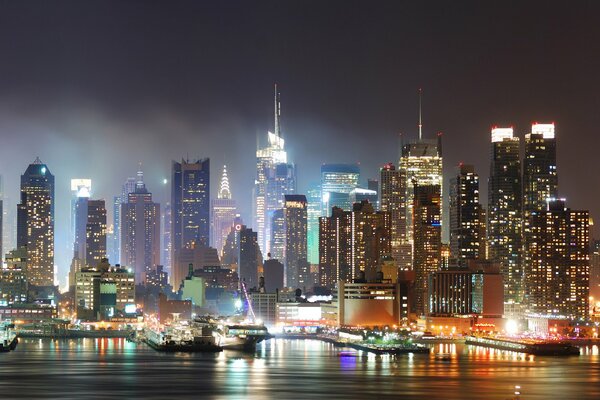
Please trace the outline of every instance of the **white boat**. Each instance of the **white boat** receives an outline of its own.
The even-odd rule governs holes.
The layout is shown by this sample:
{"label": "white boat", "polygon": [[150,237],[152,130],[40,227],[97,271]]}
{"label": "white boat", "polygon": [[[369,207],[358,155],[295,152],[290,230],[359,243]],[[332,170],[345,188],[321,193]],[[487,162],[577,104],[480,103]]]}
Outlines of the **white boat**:
{"label": "white boat", "polygon": [[15,349],[18,343],[17,333],[14,330],[14,324],[8,321],[0,321],[0,352],[7,352]]}

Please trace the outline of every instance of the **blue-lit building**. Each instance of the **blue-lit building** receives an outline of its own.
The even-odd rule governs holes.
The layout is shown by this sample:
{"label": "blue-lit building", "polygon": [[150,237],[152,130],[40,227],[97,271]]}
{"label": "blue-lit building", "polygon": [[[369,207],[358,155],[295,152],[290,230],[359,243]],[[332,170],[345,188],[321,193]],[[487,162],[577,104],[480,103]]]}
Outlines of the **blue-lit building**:
{"label": "blue-lit building", "polygon": [[173,267],[178,268],[178,256],[181,249],[188,249],[197,246],[208,246],[210,241],[210,160],[206,158],[201,160],[194,161],[184,160],[172,163],[171,223],[172,234],[171,239]]}
{"label": "blue-lit building", "polygon": [[350,193],[358,187],[360,172],[359,166],[355,164],[323,164],[321,167],[321,187],[322,209],[322,215],[327,216],[331,215],[331,208],[337,207],[343,210],[348,211],[352,210],[352,204],[350,198]]}

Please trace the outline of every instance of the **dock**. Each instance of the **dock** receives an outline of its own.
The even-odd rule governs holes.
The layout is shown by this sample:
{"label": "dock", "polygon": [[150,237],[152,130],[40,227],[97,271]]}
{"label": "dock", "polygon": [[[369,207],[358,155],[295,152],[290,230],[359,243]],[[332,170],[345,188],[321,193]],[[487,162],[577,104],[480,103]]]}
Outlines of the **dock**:
{"label": "dock", "polygon": [[466,344],[474,345],[502,350],[512,351],[541,356],[562,356],[579,355],[580,351],[578,347],[566,342],[556,341],[539,341],[526,339],[522,340],[516,340],[505,338],[499,338],[470,336],[465,339]]}

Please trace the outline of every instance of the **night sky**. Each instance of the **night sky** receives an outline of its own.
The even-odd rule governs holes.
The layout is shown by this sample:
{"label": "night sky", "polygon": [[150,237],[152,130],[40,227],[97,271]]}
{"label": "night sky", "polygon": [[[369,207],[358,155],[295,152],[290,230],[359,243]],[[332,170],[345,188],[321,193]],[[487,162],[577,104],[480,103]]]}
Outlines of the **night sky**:
{"label": "night sky", "polygon": [[[62,283],[70,261],[67,242],[70,178],[92,177],[94,198],[112,199],[126,178],[135,174],[141,161],[147,185],[161,204],[168,199],[170,189],[161,182],[169,177],[171,159],[211,157],[214,196],[222,163],[228,163],[233,192],[246,222],[250,223],[257,136],[265,141],[267,128],[272,130],[272,84],[279,82],[282,101],[282,129],[290,159],[297,164],[300,192],[319,177],[319,165],[324,162],[360,162],[363,179],[376,176],[381,163],[398,160],[398,133],[414,139],[417,131],[417,90],[423,87],[424,137],[444,132],[444,168],[447,182],[457,162],[474,163],[484,183],[489,169],[489,133],[491,125],[513,125],[521,138],[528,131],[531,121],[557,123],[559,191],[572,208],[590,209],[593,217],[600,215],[598,167],[600,112],[600,3],[578,1],[550,2],[479,2],[273,1],[160,1],[44,1],[0,1],[0,173],[4,176],[8,207],[16,207],[19,176],[38,155],[56,177],[56,252]],[[486,203],[487,186],[483,184],[482,199]]]}

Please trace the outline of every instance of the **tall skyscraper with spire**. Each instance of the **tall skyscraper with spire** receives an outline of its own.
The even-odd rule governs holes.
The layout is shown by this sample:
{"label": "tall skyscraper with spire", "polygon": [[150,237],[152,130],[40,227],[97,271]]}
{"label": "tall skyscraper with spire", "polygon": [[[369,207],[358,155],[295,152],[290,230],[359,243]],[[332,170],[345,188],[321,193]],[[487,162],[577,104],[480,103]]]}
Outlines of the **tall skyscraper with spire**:
{"label": "tall skyscraper with spire", "polygon": [[172,220],[171,225],[172,233],[171,238],[173,255],[171,261],[174,266],[179,264],[179,254],[182,249],[191,249],[197,246],[208,246],[210,242],[210,160],[206,158],[201,160],[194,161],[184,160],[172,163],[172,182],[171,205]]}
{"label": "tall skyscraper with spire", "polygon": [[[442,136],[439,132],[436,139],[423,139],[422,109],[421,104],[422,93],[419,89],[419,120],[418,127],[419,137],[418,139],[402,145],[400,161],[400,171],[404,176],[406,180],[406,192],[404,198],[405,205],[407,226],[406,239],[410,246],[414,248],[413,219],[414,191],[415,186],[439,186],[440,193],[443,193],[443,179]],[[440,209],[443,209],[442,204],[440,204]]]}
{"label": "tall skyscraper with spire", "polygon": [[271,218],[274,211],[283,208],[285,194],[292,194],[296,192],[296,169],[294,164],[288,163],[287,154],[284,148],[284,140],[281,134],[281,120],[280,95],[275,84],[274,113],[274,133],[268,131],[268,146],[258,149],[256,153],[257,161],[257,171],[254,190],[254,200],[253,207],[254,221],[257,234],[257,240],[263,254],[269,252],[271,236]]}
{"label": "tall skyscraper with spire", "polygon": [[500,263],[504,280],[505,302],[521,303],[523,294],[522,245],[522,203],[523,205],[520,155],[519,151],[520,143],[519,138],[513,135],[513,128],[502,128],[494,127],[491,132],[491,157],[490,172],[488,184],[488,235],[489,255],[490,259]]}
{"label": "tall skyscraper with spire", "polygon": [[124,266],[133,268],[135,275],[136,283],[141,283],[145,281],[146,274],[155,270],[156,265],[160,264],[160,205],[152,201],[152,194],[147,189],[143,180],[143,173],[139,171],[134,193],[129,193],[127,203],[121,204],[121,262]]}
{"label": "tall skyscraper with spire", "polygon": [[236,202],[232,198],[226,164],[223,167],[217,199],[212,199],[212,207],[211,224],[212,228],[211,237],[211,247],[216,248],[220,257],[222,257],[223,248],[225,241],[233,226],[237,211]]}
{"label": "tall skyscraper with spire", "polygon": [[54,284],[54,229],[55,179],[46,165],[37,158],[30,164],[21,178],[21,201],[17,208],[17,247],[27,249],[27,279],[30,284],[40,286],[50,286]]}

